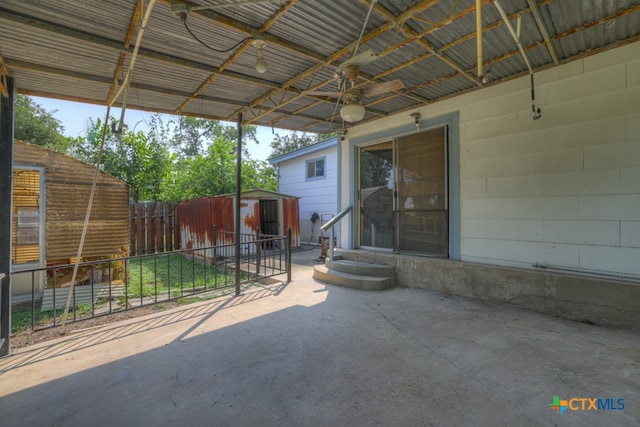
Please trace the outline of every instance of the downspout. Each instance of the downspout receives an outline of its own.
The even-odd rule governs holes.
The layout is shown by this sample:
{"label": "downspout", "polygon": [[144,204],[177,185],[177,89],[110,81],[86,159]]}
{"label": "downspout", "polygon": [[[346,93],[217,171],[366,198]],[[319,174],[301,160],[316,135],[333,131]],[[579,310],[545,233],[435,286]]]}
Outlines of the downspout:
{"label": "downspout", "polygon": [[541,112],[540,108],[536,108],[535,102],[534,81],[533,70],[531,64],[527,55],[521,43],[518,35],[514,29],[507,15],[498,0],[494,0],[494,3],[505,24],[512,36],[525,62],[530,74],[531,92],[532,107],[533,119],[538,120],[541,116]]}
{"label": "downspout", "polygon": [[477,49],[477,76],[478,82],[483,83],[484,78],[483,63],[482,40],[482,15],[481,11],[482,5],[482,0],[476,0],[476,27]]}

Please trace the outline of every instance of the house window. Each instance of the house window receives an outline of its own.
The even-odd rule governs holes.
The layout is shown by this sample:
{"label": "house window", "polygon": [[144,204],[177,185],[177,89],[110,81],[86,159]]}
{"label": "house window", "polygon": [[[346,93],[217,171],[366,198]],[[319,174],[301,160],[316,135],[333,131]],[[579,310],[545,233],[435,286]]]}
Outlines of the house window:
{"label": "house window", "polygon": [[313,159],[306,161],[306,179],[309,180],[321,179],[325,178],[325,157],[321,158]]}
{"label": "house window", "polygon": [[37,262],[40,257],[41,214],[43,216],[40,188],[40,169],[26,168],[15,167],[13,175],[13,185],[12,198],[13,202],[12,227],[12,264],[19,264]]}
{"label": "house window", "polygon": [[17,220],[18,220],[16,236],[16,243],[19,245],[35,245],[39,244],[39,209],[36,207],[22,207],[18,209]]}

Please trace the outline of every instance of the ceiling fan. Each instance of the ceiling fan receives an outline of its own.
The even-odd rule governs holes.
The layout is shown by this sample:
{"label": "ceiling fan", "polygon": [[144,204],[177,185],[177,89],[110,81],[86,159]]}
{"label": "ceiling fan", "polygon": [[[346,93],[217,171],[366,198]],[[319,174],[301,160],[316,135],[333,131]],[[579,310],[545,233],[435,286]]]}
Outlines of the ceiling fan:
{"label": "ceiling fan", "polygon": [[340,110],[340,115],[345,122],[358,122],[364,118],[366,111],[362,104],[362,98],[367,97],[374,96],[402,89],[405,87],[403,82],[398,79],[386,82],[377,83],[360,88],[356,88],[355,83],[359,76],[361,68],[365,66],[379,58],[379,54],[371,50],[366,50],[359,54],[357,52],[372,11],[378,0],[372,0],[369,9],[361,30],[360,35],[355,47],[353,56],[339,65],[335,74],[338,84],[340,90],[336,92],[318,91],[304,91],[303,95],[309,95],[324,96],[338,98],[338,105],[342,101],[343,105]]}
{"label": "ceiling fan", "polygon": [[308,95],[322,96],[338,98],[338,102],[342,101],[343,105],[340,110],[340,114],[343,120],[347,122],[356,122],[363,119],[366,111],[362,104],[362,98],[379,95],[401,89],[405,87],[403,82],[400,79],[368,85],[363,88],[356,88],[355,84],[362,67],[372,62],[378,58],[378,54],[372,51],[365,51],[349,59],[341,64],[336,71],[336,77],[339,83],[340,91],[304,91],[303,94]]}

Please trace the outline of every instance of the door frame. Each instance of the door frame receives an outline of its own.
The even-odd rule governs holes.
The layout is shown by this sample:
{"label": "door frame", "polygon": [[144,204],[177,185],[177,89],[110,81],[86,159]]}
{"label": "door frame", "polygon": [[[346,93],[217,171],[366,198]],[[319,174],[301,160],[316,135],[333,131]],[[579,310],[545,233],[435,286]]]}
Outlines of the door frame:
{"label": "door frame", "polygon": [[[460,260],[460,194],[459,113],[457,111],[435,117],[423,119],[418,124],[419,132],[447,126],[446,155],[448,159],[448,175],[449,227],[449,259]],[[350,231],[348,235],[348,248],[353,249],[358,247],[359,237],[359,216],[358,201],[356,193],[358,189],[358,151],[360,147],[392,140],[416,132],[416,123],[411,121],[404,125],[390,128],[377,132],[349,139],[349,204],[354,207],[354,213],[351,217],[350,226]]]}

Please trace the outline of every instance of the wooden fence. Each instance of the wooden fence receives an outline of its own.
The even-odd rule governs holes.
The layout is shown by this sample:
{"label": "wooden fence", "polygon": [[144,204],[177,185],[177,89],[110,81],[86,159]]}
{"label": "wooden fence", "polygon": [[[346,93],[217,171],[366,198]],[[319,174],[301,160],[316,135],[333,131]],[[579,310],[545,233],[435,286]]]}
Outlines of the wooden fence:
{"label": "wooden fence", "polygon": [[163,202],[130,203],[130,256],[166,252],[180,249],[180,234],[175,209],[176,203]]}

